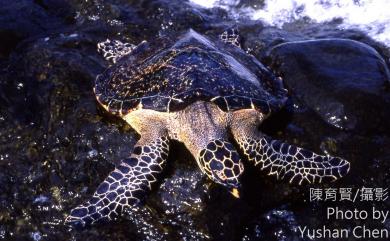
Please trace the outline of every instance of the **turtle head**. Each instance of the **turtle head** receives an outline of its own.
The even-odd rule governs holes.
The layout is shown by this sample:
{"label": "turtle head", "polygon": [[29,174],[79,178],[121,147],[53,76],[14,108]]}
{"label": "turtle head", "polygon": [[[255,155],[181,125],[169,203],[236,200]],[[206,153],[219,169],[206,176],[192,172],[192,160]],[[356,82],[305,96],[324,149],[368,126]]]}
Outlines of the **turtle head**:
{"label": "turtle head", "polygon": [[238,153],[230,142],[225,140],[218,139],[212,141],[208,144],[206,148],[201,151],[199,160],[199,164],[202,170],[206,173],[209,178],[215,182],[224,186],[237,198],[239,197],[240,183],[240,178],[244,171],[244,167],[242,163],[241,159]]}
{"label": "turtle head", "polygon": [[[230,162],[225,160],[226,161],[221,161],[217,163],[213,163],[213,169],[211,169],[211,179],[227,188],[228,190],[234,197],[239,198],[240,196],[241,185],[240,182],[240,178],[243,173],[244,169],[241,163],[237,163],[237,167],[235,169],[234,166],[231,168],[224,166],[225,162]],[[215,167],[214,165],[218,165],[220,167]]]}

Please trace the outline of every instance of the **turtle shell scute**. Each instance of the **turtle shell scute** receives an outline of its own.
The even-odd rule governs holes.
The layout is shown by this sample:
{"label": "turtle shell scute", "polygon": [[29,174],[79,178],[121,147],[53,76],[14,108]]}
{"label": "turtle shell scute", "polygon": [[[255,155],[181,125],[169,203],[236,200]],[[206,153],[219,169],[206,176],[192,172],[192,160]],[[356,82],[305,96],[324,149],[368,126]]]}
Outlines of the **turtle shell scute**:
{"label": "turtle shell scute", "polygon": [[221,110],[226,111],[253,108],[267,114],[272,110],[280,108],[285,103],[285,91],[277,78],[264,66],[252,56],[234,46],[228,46],[218,42],[214,42],[192,30],[177,38],[167,38],[150,43],[144,43],[127,56],[123,57],[118,63],[110,67],[96,79],[95,93],[99,102],[111,112],[115,114],[123,115],[135,109],[150,109],[163,112],[169,112],[178,111],[197,101],[207,101],[215,103]]}

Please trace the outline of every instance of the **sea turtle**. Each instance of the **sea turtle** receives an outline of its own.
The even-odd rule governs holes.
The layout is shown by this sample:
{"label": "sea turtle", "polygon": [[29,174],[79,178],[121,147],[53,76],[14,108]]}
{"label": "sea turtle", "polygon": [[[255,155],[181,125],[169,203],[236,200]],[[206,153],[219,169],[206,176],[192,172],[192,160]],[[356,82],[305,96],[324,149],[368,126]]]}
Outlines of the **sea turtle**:
{"label": "sea turtle", "polygon": [[[326,155],[319,155],[305,149],[274,140],[258,131],[259,124],[273,112],[282,107],[286,99],[286,91],[283,87],[281,79],[276,77],[254,57],[248,54],[239,47],[238,37],[234,31],[226,32],[214,41],[192,30],[190,30],[176,38],[163,38],[151,43],[143,42],[137,46],[109,40],[97,45],[106,58],[117,62],[97,77],[94,91],[98,102],[108,111],[122,118],[141,136],[129,157],[123,160],[119,164],[99,186],[91,199],[84,204],[72,210],[66,221],[71,224],[86,225],[102,219],[110,219],[118,214],[124,208],[138,204],[164,167],[170,147],[170,140],[175,140],[183,143],[194,157],[200,169],[213,181],[226,187],[234,196],[238,197],[241,176],[244,170],[243,159],[280,178],[289,178],[290,182],[320,182],[324,179],[336,180],[349,172],[349,162],[340,158]],[[242,157],[237,150],[236,146],[241,149]]]}

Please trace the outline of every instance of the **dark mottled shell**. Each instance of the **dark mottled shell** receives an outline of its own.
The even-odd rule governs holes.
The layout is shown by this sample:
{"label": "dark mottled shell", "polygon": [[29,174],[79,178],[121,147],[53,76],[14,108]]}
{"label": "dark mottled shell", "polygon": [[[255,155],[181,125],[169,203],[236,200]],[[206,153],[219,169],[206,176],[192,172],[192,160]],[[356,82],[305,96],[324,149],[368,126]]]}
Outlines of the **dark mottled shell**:
{"label": "dark mottled shell", "polygon": [[118,114],[125,114],[137,108],[150,109],[158,111],[167,112],[180,110],[199,100],[214,102],[222,111],[228,111],[241,109],[254,108],[266,113],[283,105],[285,97],[285,91],[280,80],[276,79],[271,72],[252,56],[247,54],[237,47],[218,43],[212,43],[209,39],[191,30],[174,42],[168,39],[161,39],[151,44],[144,43],[139,46],[130,54],[121,59],[118,63],[106,70],[103,74],[99,75],[96,81],[95,92],[99,102],[111,112]]}

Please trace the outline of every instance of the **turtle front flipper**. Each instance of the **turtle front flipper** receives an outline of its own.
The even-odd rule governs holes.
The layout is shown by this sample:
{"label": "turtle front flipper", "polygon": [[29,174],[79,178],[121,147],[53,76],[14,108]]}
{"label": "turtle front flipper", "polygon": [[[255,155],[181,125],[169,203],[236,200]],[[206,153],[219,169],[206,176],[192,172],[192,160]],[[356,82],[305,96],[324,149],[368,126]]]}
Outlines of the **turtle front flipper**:
{"label": "turtle front flipper", "polygon": [[240,146],[249,160],[255,164],[260,166],[261,170],[268,170],[270,175],[275,175],[279,178],[282,179],[286,178],[291,183],[295,182],[300,184],[306,181],[309,183],[320,183],[324,180],[335,180],[344,176],[349,170],[349,162],[338,157],[319,155],[305,149],[276,140],[272,140],[264,135],[263,137],[254,139],[248,138],[238,140]]}
{"label": "turtle front flipper", "polygon": [[276,175],[278,179],[289,179],[290,183],[295,183],[302,184],[303,182],[314,183],[321,183],[322,181],[335,180],[344,176],[349,172],[350,164],[349,162],[338,157],[334,157],[327,155],[320,155],[296,146],[272,139],[259,132],[255,121],[249,122],[247,118],[246,122],[241,120],[232,126],[232,132],[236,141],[247,158],[255,165],[260,166],[261,170],[269,171],[269,175]]}
{"label": "turtle front flipper", "polygon": [[141,201],[146,191],[151,190],[151,184],[156,181],[156,175],[162,171],[168,155],[169,147],[169,140],[165,137],[161,137],[146,144],[142,139],[136,145],[130,158],[122,160],[119,166],[113,171],[109,175],[99,186],[91,199],[84,204],[73,209],[65,222],[74,226],[81,227],[92,224],[100,220],[110,220],[120,213],[124,208],[136,205]]}

